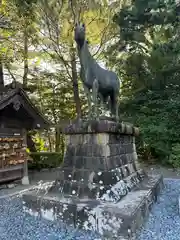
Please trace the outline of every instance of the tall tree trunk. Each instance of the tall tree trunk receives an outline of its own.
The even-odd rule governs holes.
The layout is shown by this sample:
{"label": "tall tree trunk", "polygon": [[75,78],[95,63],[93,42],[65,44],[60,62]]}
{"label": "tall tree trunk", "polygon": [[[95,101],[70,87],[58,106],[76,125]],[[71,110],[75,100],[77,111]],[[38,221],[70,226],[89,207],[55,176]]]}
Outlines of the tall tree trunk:
{"label": "tall tree trunk", "polygon": [[59,127],[56,127],[55,132],[55,152],[60,152],[60,132]]}
{"label": "tall tree trunk", "polygon": [[61,134],[60,139],[61,153],[63,157],[64,155],[65,145],[65,141],[64,136],[65,135]]}
{"label": "tall tree trunk", "polygon": [[27,86],[28,68],[28,40],[27,27],[27,23],[25,24],[24,35],[24,68],[23,83],[23,88],[25,89]]}
{"label": "tall tree trunk", "polygon": [[72,78],[73,86],[74,100],[76,105],[76,109],[77,117],[80,118],[81,116],[81,106],[79,94],[78,79],[77,71],[76,60],[75,50],[73,47],[72,52],[71,64],[72,72]]}
{"label": "tall tree trunk", "polygon": [[1,56],[0,59],[0,88],[4,87],[4,81],[3,68],[3,64]]}
{"label": "tall tree trunk", "polygon": [[48,130],[47,135],[49,146],[49,151],[52,152],[53,152],[53,148],[52,145],[50,132]]}
{"label": "tall tree trunk", "polygon": [[[3,88],[4,86],[4,80],[3,67],[2,57],[0,57],[0,88]],[[2,0],[0,0],[0,6],[2,4]]]}

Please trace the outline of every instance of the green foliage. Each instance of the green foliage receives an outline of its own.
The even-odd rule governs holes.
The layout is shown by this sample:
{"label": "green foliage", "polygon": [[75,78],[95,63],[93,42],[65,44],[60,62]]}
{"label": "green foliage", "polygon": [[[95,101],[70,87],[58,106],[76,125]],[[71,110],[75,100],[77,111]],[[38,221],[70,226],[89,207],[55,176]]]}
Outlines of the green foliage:
{"label": "green foliage", "polygon": [[[149,1],[144,1],[138,0],[127,6],[124,6],[118,14],[114,17],[114,21],[120,26],[120,38],[118,43],[121,54],[117,59],[117,50],[114,54],[114,62],[116,61],[116,68],[122,77],[122,97],[121,110],[122,116],[125,120],[130,121],[137,125],[141,128],[142,135],[140,151],[145,157],[149,156],[157,159],[162,162],[168,162],[169,157],[173,150],[172,149],[174,145],[179,143],[180,127],[180,119],[179,115],[180,107],[180,87],[179,83],[180,73],[180,63],[179,58],[180,54],[179,33],[180,28],[178,10],[175,1],[167,1],[166,4],[162,1],[153,0]],[[113,65],[113,59],[110,57],[111,64]],[[111,48],[108,50],[111,52]]]}
{"label": "green foliage", "polygon": [[63,120],[69,119],[73,119],[75,116],[75,105],[73,97],[73,90],[71,85],[70,84],[70,80],[65,78],[65,76],[59,72],[55,73],[48,73],[45,71],[40,74],[39,74],[38,78],[33,78],[30,82],[29,80],[29,85],[32,90],[33,93],[32,98],[35,103],[35,104],[40,105],[39,106],[41,110],[50,120],[53,124],[58,125]]}
{"label": "green foliage", "polygon": [[[43,0],[24,1],[20,0],[8,1],[4,0],[0,10],[4,15],[10,19],[11,29],[1,29],[2,40],[0,44],[0,56],[9,75],[13,79],[21,81],[24,75],[26,76],[27,84],[31,92],[29,96],[54,125],[52,129],[44,133],[49,144],[49,150],[63,153],[64,145],[64,138],[61,132],[62,128],[61,123],[75,118],[78,109],[84,114],[87,110],[86,99],[82,90],[82,86],[79,76],[79,64],[73,37],[73,29],[75,21],[82,20],[87,26],[87,36],[92,48],[92,52],[116,71],[121,78],[121,101],[120,108],[121,118],[125,121],[131,122],[140,127],[142,133],[138,150],[141,158],[148,159],[154,158],[167,163],[175,145],[179,143],[180,127],[179,113],[180,109],[180,49],[179,34],[180,30],[179,17],[179,8],[174,0],[149,0],[122,1],[117,0],[112,3],[108,1],[93,1],[89,2],[81,0],[70,1],[63,1]],[[45,151],[44,142],[37,136],[38,151]],[[44,161],[42,157],[36,161],[40,169]],[[23,64],[28,61],[28,74],[24,74],[26,69]],[[120,11],[115,14],[117,7],[121,7]],[[114,21],[110,21],[114,14]],[[119,32],[116,31],[119,25]]]}
{"label": "green foliage", "polygon": [[30,153],[30,158],[31,156],[32,160],[29,160],[28,165],[29,169],[31,169],[40,170],[46,168],[46,169],[55,168],[61,165],[62,161],[63,161],[63,157],[61,153],[55,152],[38,152],[36,153]]}
{"label": "green foliage", "polygon": [[180,168],[180,143],[178,143],[172,146],[172,150],[171,154],[169,158],[169,161],[168,162],[175,168]]}
{"label": "green foliage", "polygon": [[15,0],[11,1],[3,0],[0,9],[3,16],[6,16],[10,23],[10,28],[0,28],[1,37],[0,48],[0,61],[2,60],[5,74],[8,74],[6,79],[19,82],[23,82],[24,89],[29,90],[29,95],[42,112],[53,124],[52,129],[45,133],[47,142],[49,142],[49,151],[63,151],[64,145],[64,138],[61,133],[62,127],[61,123],[75,118],[77,116],[84,115],[87,111],[87,102],[82,88],[82,84],[79,78],[79,61],[74,40],[74,25],[77,20],[84,22],[87,27],[87,37],[90,41],[91,46],[91,50],[95,57],[102,57],[102,51],[110,39],[112,35],[116,34],[116,25],[110,20],[113,15],[115,7],[119,6],[121,2],[119,0],[114,3],[110,3],[106,1],[88,1],[80,0],[66,1],[44,0]]}
{"label": "green foliage", "polygon": [[33,138],[33,142],[34,141],[37,152],[42,151],[47,151],[46,146],[45,148],[45,143],[44,139],[43,139],[38,135],[40,134],[36,134]]}
{"label": "green foliage", "polygon": [[38,0],[14,0],[14,3],[16,7],[18,10],[18,15],[22,17],[34,17],[34,8],[36,3],[37,5]]}

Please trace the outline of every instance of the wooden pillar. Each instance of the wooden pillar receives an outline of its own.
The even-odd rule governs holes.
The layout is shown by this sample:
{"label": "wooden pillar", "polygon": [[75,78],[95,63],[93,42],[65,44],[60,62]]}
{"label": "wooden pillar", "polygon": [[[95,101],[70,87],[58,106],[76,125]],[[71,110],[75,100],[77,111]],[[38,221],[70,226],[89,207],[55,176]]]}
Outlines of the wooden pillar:
{"label": "wooden pillar", "polygon": [[25,185],[29,185],[29,181],[28,170],[28,162],[26,150],[27,146],[27,133],[26,129],[23,129],[22,133],[23,139],[23,144],[22,148],[23,146],[24,156],[24,172],[23,176],[24,175],[22,179],[22,184]]}

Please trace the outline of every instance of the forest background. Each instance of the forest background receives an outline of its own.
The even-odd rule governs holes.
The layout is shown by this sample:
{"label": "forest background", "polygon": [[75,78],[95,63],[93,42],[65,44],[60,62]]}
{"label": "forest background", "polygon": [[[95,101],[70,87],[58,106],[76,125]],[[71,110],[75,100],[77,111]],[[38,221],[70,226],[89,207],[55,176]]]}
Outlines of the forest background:
{"label": "forest background", "polygon": [[40,133],[32,132],[37,152],[44,151],[60,153],[62,159],[64,148],[64,137],[62,133],[63,126],[73,119],[85,115],[87,111],[87,101],[83,91],[81,81],[79,77],[79,61],[73,35],[75,22],[80,21],[85,23],[90,50],[95,59],[104,67],[115,71],[119,76],[121,87],[119,96],[120,106],[120,116],[123,121],[132,123],[140,127],[141,133],[137,141],[139,158],[147,162],[154,162],[164,164],[169,164],[174,167],[180,166],[180,69],[180,23],[179,19],[180,8],[176,0],[134,0],[116,0],[112,1],[104,0],[71,0],[1,0],[0,15],[0,84],[20,83],[31,99],[40,109],[43,114],[53,123],[51,129]]}

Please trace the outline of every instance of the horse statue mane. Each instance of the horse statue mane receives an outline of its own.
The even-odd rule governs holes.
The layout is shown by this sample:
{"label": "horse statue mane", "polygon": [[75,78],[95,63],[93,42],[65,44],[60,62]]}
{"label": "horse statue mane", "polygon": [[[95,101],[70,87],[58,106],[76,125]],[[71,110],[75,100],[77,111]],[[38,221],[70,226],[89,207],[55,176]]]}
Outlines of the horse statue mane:
{"label": "horse statue mane", "polygon": [[[80,75],[83,85],[88,101],[89,113],[92,117],[93,113],[95,117],[99,116],[97,107],[98,105],[98,99],[99,97],[103,107],[107,104],[108,100],[110,103],[110,107],[109,109],[112,117],[115,117],[117,121],[119,117],[118,114],[118,99],[120,87],[120,83],[116,73],[108,70],[103,69],[96,61],[92,56],[89,50],[88,45],[86,38],[86,32],[85,25],[79,23],[75,25],[74,38],[76,42],[81,66]],[[92,102],[94,105],[94,111],[92,111]],[[92,90],[92,95],[91,93]]]}

